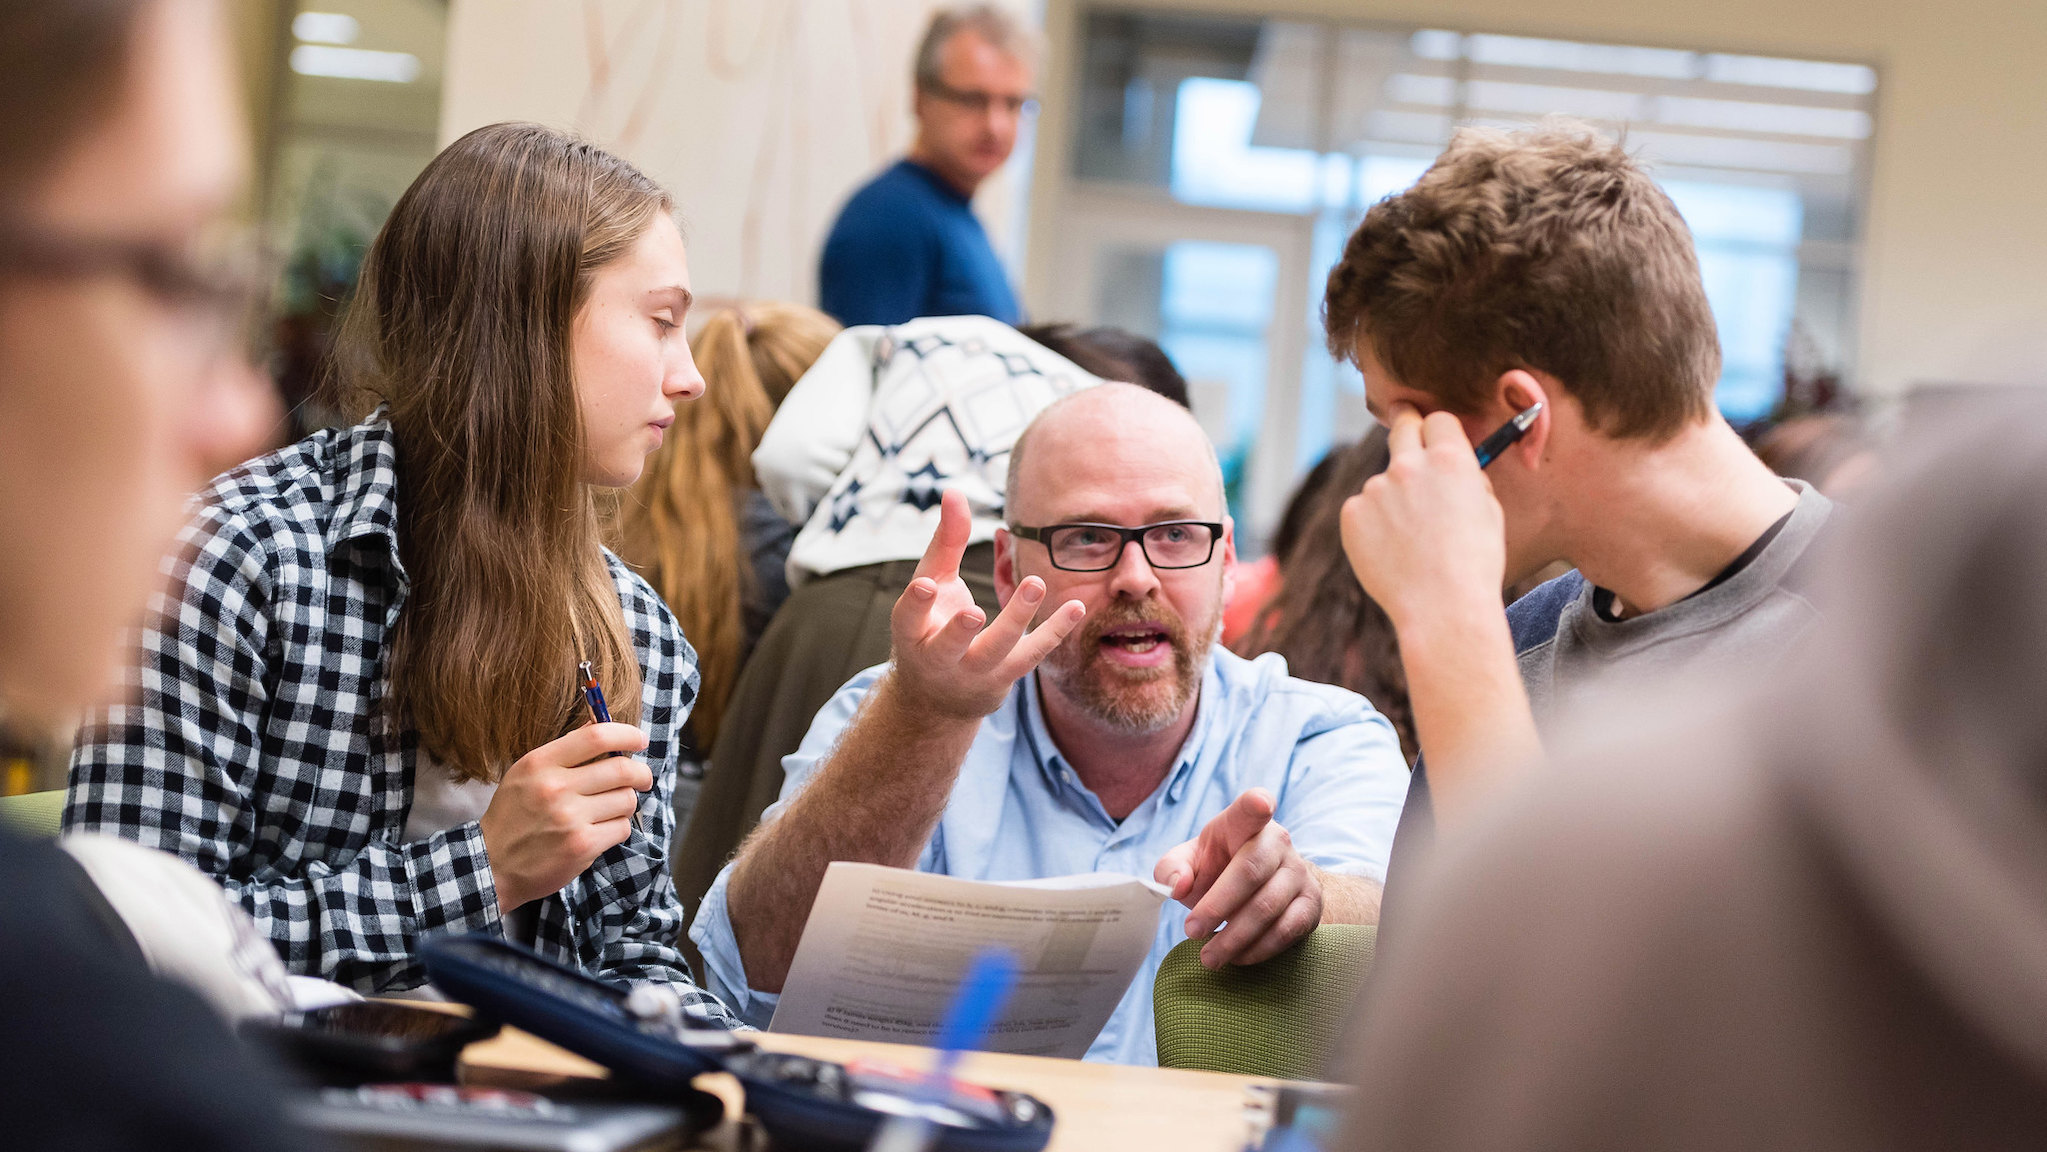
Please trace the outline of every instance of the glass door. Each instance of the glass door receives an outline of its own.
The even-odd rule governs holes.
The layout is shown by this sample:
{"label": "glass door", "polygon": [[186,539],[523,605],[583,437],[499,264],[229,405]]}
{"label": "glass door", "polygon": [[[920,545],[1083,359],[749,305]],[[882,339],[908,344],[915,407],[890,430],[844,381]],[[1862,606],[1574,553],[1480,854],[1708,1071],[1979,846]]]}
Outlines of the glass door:
{"label": "glass door", "polygon": [[1069,200],[1071,225],[1062,229],[1055,247],[1055,296],[1044,314],[1051,318],[1084,317],[1157,340],[1188,380],[1195,415],[1215,443],[1242,542],[1252,545],[1274,526],[1295,477],[1298,403],[1307,328],[1297,320],[1310,308],[1307,290],[1313,237],[1312,222],[1290,215],[1212,210],[1090,188]]}
{"label": "glass door", "polygon": [[1737,425],[1769,418],[1787,399],[1788,378],[1841,378],[1852,369],[1859,239],[1878,76],[1866,65],[1546,39],[1466,31],[1119,7],[1113,0],[1077,0],[1080,67],[1069,115],[1071,150],[1032,249],[1044,316],[1116,324],[1158,338],[1196,387],[1197,415],[1208,424],[1230,473],[1242,540],[1255,545],[1274,524],[1293,481],[1335,444],[1368,428],[1357,372],[1325,352],[1318,313],[1325,277],[1368,206],[1414,182],[1460,126],[1521,127],[1558,112],[1624,139],[1649,165],[1690,225],[1723,346],[1719,407]]}

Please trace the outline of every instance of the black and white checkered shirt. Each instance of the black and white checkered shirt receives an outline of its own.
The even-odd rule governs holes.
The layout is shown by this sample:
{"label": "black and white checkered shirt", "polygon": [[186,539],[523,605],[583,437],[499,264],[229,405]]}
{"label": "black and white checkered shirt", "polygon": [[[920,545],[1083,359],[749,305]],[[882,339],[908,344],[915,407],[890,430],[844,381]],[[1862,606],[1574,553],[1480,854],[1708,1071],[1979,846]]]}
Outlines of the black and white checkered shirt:
{"label": "black and white checkered shirt", "polygon": [[[169,589],[154,596],[125,685],[124,701],[89,718],[74,749],[65,827],[113,833],[178,854],[220,882],[266,932],[291,969],[370,992],[414,988],[425,980],[416,945],[429,934],[503,930],[483,837],[475,820],[408,844],[402,837],[423,758],[416,731],[388,732],[383,718],[387,640],[408,591],[396,536],[395,446],[388,423],[375,416],[357,428],[324,432],[225,474],[195,501],[193,517],[165,562]],[[669,869],[676,740],[698,686],[695,658],[669,610],[643,581],[606,553],[644,673],[642,719],[656,791],[642,807],[646,829],[610,850],[538,908],[536,945],[541,952],[604,979],[684,984],[687,1010],[710,1024],[737,1026],[721,1004],[696,988],[675,942],[684,924]]]}

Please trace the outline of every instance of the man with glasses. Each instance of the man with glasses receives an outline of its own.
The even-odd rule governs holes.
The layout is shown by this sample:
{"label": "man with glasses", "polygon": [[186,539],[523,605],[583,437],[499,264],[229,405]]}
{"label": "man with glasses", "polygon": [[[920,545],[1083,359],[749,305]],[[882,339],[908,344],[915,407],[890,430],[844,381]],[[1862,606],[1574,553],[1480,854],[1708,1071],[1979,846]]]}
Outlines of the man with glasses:
{"label": "man with glasses", "polygon": [[909,154],[852,195],[825,242],[820,269],[820,307],[846,325],[892,325],[927,316],[985,315],[1015,326],[1022,316],[1003,268],[970,204],[976,189],[1010,157],[1022,118],[1034,111],[1035,40],[1029,31],[1000,7],[984,4],[936,13],[916,54],[913,111],[919,128]]}
{"label": "man with glasses", "polygon": [[957,574],[969,531],[964,499],[948,491],[938,532],[892,615],[892,663],[859,674],[820,712],[798,752],[786,759],[783,797],[712,887],[692,930],[716,992],[746,1018],[763,1025],[771,1014],[826,867],[835,860],[864,861],[983,880],[1021,880],[1109,870],[1150,877],[1172,889],[1149,958],[1088,1054],[1092,1060],[1155,1063],[1151,993],[1158,962],[1181,939],[1210,936],[1201,956],[1207,966],[1264,961],[1324,922],[1371,923],[1408,776],[1392,727],[1359,695],[1287,677],[1281,657],[1245,660],[1214,646],[1236,555],[1220,470],[1206,437],[1185,409],[1130,384],[1104,384],[1053,403],[1029,426],[1010,454],[1005,530],[995,538],[999,615],[988,623]]}

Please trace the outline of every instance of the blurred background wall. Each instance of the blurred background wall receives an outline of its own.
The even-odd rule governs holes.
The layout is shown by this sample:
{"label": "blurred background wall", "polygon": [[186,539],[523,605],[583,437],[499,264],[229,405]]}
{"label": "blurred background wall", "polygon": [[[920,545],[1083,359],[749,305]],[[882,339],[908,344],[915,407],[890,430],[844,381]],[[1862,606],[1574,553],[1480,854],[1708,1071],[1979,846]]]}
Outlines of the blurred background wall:
{"label": "blurred background wall", "polygon": [[[574,128],[634,160],[676,194],[688,235],[694,283],[700,296],[815,300],[817,253],[847,193],[909,146],[911,135],[909,59],[935,4],[930,0],[456,0],[449,7],[447,66],[439,124],[442,143],[480,125],[514,117]],[[1028,182],[1028,163],[1009,165],[976,200],[999,251],[1020,271],[1020,192]],[[1035,20],[1021,2],[1009,5]]]}
{"label": "blurred background wall", "polygon": [[[1874,66],[1879,77],[1860,270],[1862,284],[1855,381],[1864,391],[1892,394],[1920,381],[2021,374],[2027,383],[2040,380],[2033,344],[2018,337],[2047,319],[2047,280],[2038,269],[2047,245],[2047,48],[2047,6],[2028,0],[1716,0],[1712,3],[1627,0],[1425,0],[1287,0],[1283,10],[1297,15],[1703,51],[1858,62]],[[1071,126],[1051,105],[1076,87],[1079,62],[1069,54],[1054,54],[1040,149],[1051,155],[1071,146]],[[1270,15],[1275,5],[1254,0],[1128,0],[1116,8]],[[1076,0],[1050,0],[1047,18],[1054,43],[1072,42],[1089,8]],[[1034,218],[1051,220],[1059,211],[1057,183],[1041,170]]]}
{"label": "blurred background wall", "polygon": [[[1047,33],[1041,108],[1013,162],[976,202],[1036,318],[1116,323],[1161,339],[1195,385],[1197,411],[1225,454],[1238,510],[1256,540],[1303,469],[1365,421],[1355,375],[1321,353],[1315,319],[1321,277],[1367,204],[1413,179],[1458,124],[1525,124],[1550,111],[1585,116],[1627,137],[1653,164],[1697,233],[1728,359],[1720,400],[1737,423],[1839,395],[1886,401],[1923,382],[2034,380],[2047,284],[2034,270],[2047,246],[2046,6],[2021,0],[1725,0],[1711,5],[1608,0],[1283,0],[1011,0]],[[814,300],[816,248],[844,196],[909,142],[909,57],[933,0],[245,0],[244,29],[267,177],[261,211],[287,262],[279,373],[295,399],[363,245],[390,203],[438,145],[479,124],[522,117],[575,128],[634,159],[678,193],[700,295]]]}
{"label": "blurred background wall", "polygon": [[[1198,413],[1224,453],[1238,510],[1256,541],[1299,473],[1365,421],[1355,375],[1321,353],[1315,315],[1321,277],[1367,204],[1413,179],[1458,124],[1526,124],[1547,111],[1581,115],[1628,136],[1672,192],[1698,236],[1726,352],[1721,405],[1740,424],[1844,397],[1886,402],[1921,384],[2034,381],[2046,350],[2047,280],[2034,272],[2046,244],[2047,7],[2022,0],[1724,0],[1716,5],[1560,0],[1538,7],[1493,0],[1023,0],[1010,1],[1047,33],[1041,108],[1011,164],[976,201],[1035,318],[1117,323],[1160,339],[1194,383]],[[484,122],[523,117],[576,128],[632,158],[677,191],[702,296],[814,299],[816,248],[845,194],[909,142],[907,61],[933,0],[241,0],[241,31],[264,182],[255,210],[288,260],[281,284],[278,372],[290,400],[302,396],[360,252],[390,204],[440,144]]]}
{"label": "blurred background wall", "polygon": [[[1661,0],[1005,0],[1046,30],[1041,106],[1011,163],[976,202],[1034,317],[1118,324],[1161,340],[1191,381],[1197,413],[1224,458],[1243,539],[1255,553],[1300,473],[1366,422],[1356,376],[1321,350],[1316,314],[1322,278],[1366,206],[1415,178],[1459,124],[1523,125],[1551,112],[1582,116],[1620,134],[1649,161],[1694,230],[1727,361],[1718,398],[1732,420],[1752,428],[1810,409],[1861,402],[1881,410],[1909,392],[1955,383],[2041,383],[2047,351],[2047,9],[2039,0]],[[676,192],[700,296],[815,300],[816,248],[844,196],[909,142],[909,58],[934,0],[233,0],[260,180],[248,209],[282,257],[272,367],[303,428],[327,416],[302,404],[364,248],[393,202],[441,144],[479,124],[520,117],[578,129],[635,160]],[[61,782],[63,742],[0,750],[0,793]]]}

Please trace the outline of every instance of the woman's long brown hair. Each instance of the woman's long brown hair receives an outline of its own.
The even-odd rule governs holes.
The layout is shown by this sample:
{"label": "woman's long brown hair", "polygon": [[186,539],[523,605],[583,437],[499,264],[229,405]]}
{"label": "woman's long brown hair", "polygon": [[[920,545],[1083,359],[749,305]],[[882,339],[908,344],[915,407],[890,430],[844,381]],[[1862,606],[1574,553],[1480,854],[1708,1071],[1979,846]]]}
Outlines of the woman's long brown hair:
{"label": "woman's long brown hair", "polygon": [[337,345],[337,374],[330,383],[339,410],[359,415],[378,402],[387,406],[397,450],[399,543],[410,588],[390,638],[388,717],[417,729],[424,750],[461,779],[495,780],[519,757],[582,723],[575,664],[591,659],[618,721],[638,722],[643,673],[601,550],[599,511],[583,476],[584,437],[570,354],[573,323],[596,271],[625,252],[671,202],[661,188],[626,162],[569,135],[539,125],[506,123],[475,130],[440,152],[402,196],[370,248]]}
{"label": "woman's long brown hair", "polygon": [[640,480],[621,502],[618,553],[644,576],[671,607],[697,653],[702,684],[691,716],[699,748],[712,747],[743,658],[743,599],[753,572],[740,540],[739,501],[745,490],[757,486],[750,458],[780,402],[841,329],[827,314],[799,305],[765,302],[714,313],[692,341],[692,354],[708,385],[702,398],[677,406],[677,421]]}

